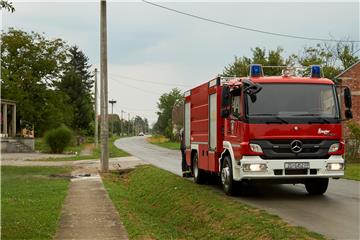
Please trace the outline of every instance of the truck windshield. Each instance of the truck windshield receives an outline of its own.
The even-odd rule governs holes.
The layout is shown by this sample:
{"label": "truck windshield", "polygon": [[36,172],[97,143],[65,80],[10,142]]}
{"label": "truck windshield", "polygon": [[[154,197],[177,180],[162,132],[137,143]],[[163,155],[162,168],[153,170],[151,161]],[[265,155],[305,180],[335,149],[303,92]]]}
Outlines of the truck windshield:
{"label": "truck windshield", "polygon": [[279,119],[287,118],[320,119],[323,121],[328,121],[325,119],[339,119],[339,114],[335,90],[332,85],[318,84],[260,84],[264,88],[256,95],[256,99],[253,103],[248,95],[247,98],[247,113],[249,118],[273,117]]}

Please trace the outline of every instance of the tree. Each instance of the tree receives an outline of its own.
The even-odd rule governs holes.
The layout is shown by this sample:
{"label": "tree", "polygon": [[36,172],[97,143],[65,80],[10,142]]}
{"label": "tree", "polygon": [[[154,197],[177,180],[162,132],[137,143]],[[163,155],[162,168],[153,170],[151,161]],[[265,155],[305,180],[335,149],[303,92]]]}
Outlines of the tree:
{"label": "tree", "polygon": [[[284,50],[279,47],[275,50],[271,50],[266,53],[267,50],[256,47],[257,48],[251,49],[252,53],[252,59],[245,56],[239,58],[235,56],[235,60],[234,63],[230,64],[224,68],[223,75],[226,76],[249,76],[249,65],[253,63],[261,64],[264,66],[276,66],[293,65],[293,55],[286,59],[282,55]],[[277,75],[281,74],[281,68],[269,68],[264,70],[266,75]]]}
{"label": "tree", "polygon": [[[223,75],[228,76],[248,76],[249,72],[249,65],[252,63],[258,63],[264,66],[301,66],[305,68],[304,75],[308,75],[310,70],[308,67],[311,65],[321,65],[324,77],[332,79],[342,71],[346,69],[360,59],[355,54],[356,44],[351,42],[343,42],[338,42],[334,44],[324,43],[320,43],[313,46],[307,46],[298,54],[293,54],[286,58],[283,55],[283,49],[279,47],[275,50],[269,50],[266,55],[266,50],[258,47],[251,49],[252,53],[252,58],[245,57],[247,56],[239,57],[235,56],[235,61],[224,68]],[[264,68],[264,75],[281,75],[281,68]]]}
{"label": "tree", "polygon": [[91,89],[94,82],[92,78],[93,77],[90,71],[90,67],[91,67],[88,63],[88,59],[83,52],[79,50],[77,46],[74,46],[69,49],[68,61],[65,66],[65,71],[63,76],[60,81],[57,85],[58,89],[63,92],[68,96],[68,104],[73,108],[74,114],[73,120],[71,125],[74,130],[80,134],[86,133],[90,128],[90,124],[93,119],[93,100],[91,94]]}
{"label": "tree", "polygon": [[172,110],[175,103],[179,101],[182,101],[183,97],[183,96],[180,90],[176,88],[174,88],[168,93],[166,93],[160,96],[159,101],[157,104],[159,111],[157,112],[158,118],[157,122],[154,126],[154,130],[161,134],[162,134],[171,139],[173,138],[172,114]]}
{"label": "tree", "polygon": [[36,134],[41,134],[51,126],[59,126],[63,123],[68,125],[72,115],[65,104],[67,96],[60,92],[52,90],[58,80],[65,63],[67,46],[64,41],[60,39],[48,40],[44,36],[34,32],[28,33],[10,28],[7,33],[1,33],[2,46],[1,57],[2,61],[1,68],[1,76],[2,98],[14,100],[17,102],[17,119],[23,120],[34,125]]}
{"label": "tree", "polygon": [[1,0],[0,3],[0,9],[5,9],[10,12],[14,12],[15,11],[15,7],[14,9],[12,2],[4,1],[6,0]]}

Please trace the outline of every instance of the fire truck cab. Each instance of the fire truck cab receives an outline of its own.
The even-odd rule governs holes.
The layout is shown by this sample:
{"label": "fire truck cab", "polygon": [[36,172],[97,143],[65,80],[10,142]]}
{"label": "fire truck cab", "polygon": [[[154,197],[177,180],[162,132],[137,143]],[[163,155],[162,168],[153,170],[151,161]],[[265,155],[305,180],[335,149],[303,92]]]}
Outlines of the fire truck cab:
{"label": "fire truck cab", "polygon": [[[283,69],[283,76],[264,76],[262,66],[258,64],[251,64],[249,77],[217,77],[186,92],[185,97],[184,126],[186,150],[186,162],[192,171],[195,183],[203,183],[211,175],[219,175],[225,194],[233,195],[242,183],[248,181],[255,182],[261,180],[266,182],[287,183],[304,183],[309,194],[322,194],[326,192],[328,186],[329,178],[338,178],[344,176],[344,142],[342,138],[342,122],[341,104],[334,81],[321,77],[321,66],[310,66],[310,77],[303,77],[292,75],[290,69]],[[351,96],[349,88],[345,87],[344,92],[345,118],[351,118]]]}

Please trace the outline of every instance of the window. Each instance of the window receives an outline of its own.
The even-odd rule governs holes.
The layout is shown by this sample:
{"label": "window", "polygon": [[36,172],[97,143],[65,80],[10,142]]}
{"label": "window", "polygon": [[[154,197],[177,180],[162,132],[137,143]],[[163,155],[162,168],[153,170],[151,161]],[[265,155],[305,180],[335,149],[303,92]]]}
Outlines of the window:
{"label": "window", "polygon": [[241,100],[241,91],[240,89],[232,92],[231,103],[231,113],[234,117],[238,118],[242,115]]}

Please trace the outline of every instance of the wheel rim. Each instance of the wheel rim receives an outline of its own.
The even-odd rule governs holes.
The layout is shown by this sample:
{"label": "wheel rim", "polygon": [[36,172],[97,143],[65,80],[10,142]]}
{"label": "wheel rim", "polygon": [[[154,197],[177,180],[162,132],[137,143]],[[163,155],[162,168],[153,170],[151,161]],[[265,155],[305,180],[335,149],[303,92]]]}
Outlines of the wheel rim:
{"label": "wheel rim", "polygon": [[230,176],[230,169],[228,165],[226,163],[225,165],[222,169],[221,174],[221,179],[223,186],[227,189],[229,186],[230,178],[229,180]]}

